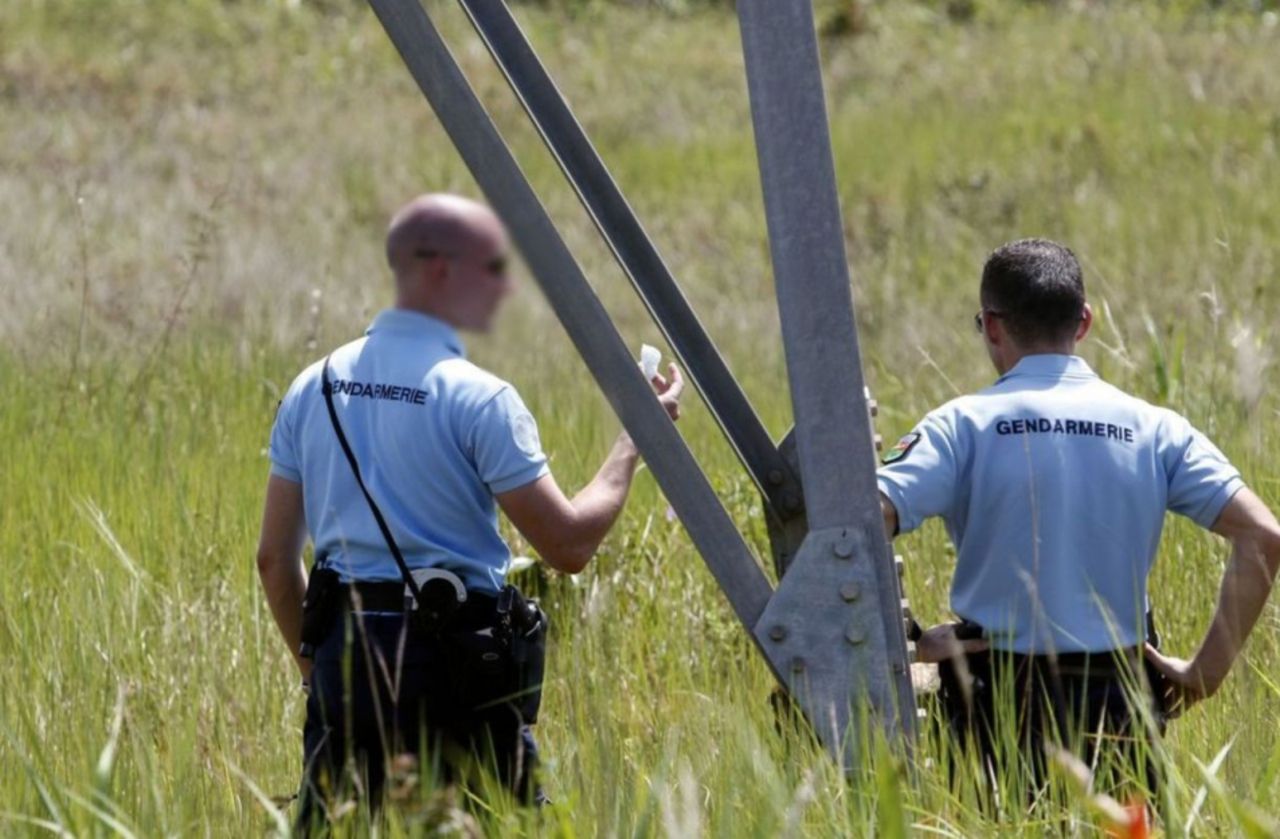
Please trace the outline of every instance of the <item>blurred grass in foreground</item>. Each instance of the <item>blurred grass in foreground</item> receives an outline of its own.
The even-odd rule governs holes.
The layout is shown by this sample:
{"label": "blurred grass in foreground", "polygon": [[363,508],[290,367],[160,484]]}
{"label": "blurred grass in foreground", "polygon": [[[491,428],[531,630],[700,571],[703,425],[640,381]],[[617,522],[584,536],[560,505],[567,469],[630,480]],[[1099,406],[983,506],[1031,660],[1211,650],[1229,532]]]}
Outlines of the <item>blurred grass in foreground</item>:
{"label": "blurred grass in foreground", "polygon": [[[303,363],[358,332],[389,295],[379,253],[386,215],[422,189],[475,190],[371,15],[352,7],[327,16],[304,4],[12,2],[0,9],[0,514],[0,767],[0,805],[7,831],[61,827],[72,833],[242,835],[272,826],[260,798],[291,792],[299,775],[302,696],[261,598],[252,564],[269,426],[278,395]],[[1280,33],[1273,16],[1124,5],[1047,8],[988,2],[964,25],[926,4],[871,4],[866,34],[823,42],[838,166],[869,379],[884,408],[879,427],[891,440],[931,406],[992,378],[969,324],[983,255],[1006,238],[1040,234],[1064,239],[1082,255],[1099,322],[1085,355],[1110,381],[1181,410],[1213,435],[1267,500],[1280,501],[1272,327],[1280,311],[1274,279],[1280,214]],[[926,738],[911,781],[885,753],[850,787],[799,732],[777,729],[766,699],[772,681],[646,475],[631,504],[594,567],[579,579],[525,578],[546,597],[555,625],[542,733],[555,809],[541,819],[502,806],[481,816],[489,832],[578,835],[987,834],[1091,833],[1095,821],[1078,795],[1029,808],[1013,793],[993,818],[982,811],[972,778],[949,790],[944,744]],[[523,8],[521,18],[771,428],[781,435],[789,414],[735,24],[723,11],[676,17],[590,5],[571,17]],[[1168,833],[1264,833],[1280,784],[1277,612],[1271,606],[1224,693],[1171,727]],[[535,410],[561,483],[580,486],[604,452],[616,424],[536,290],[525,288],[494,337],[470,340],[473,358],[516,383]],[[454,8],[437,7],[458,53],[631,343],[656,339],[640,307]],[[1186,653],[1204,630],[1224,553],[1212,537],[1171,521],[1152,589],[1170,650]],[[763,550],[759,507],[727,448],[695,405],[681,426],[734,514]],[[951,555],[939,526],[902,541],[914,609],[926,620],[945,618]]]}

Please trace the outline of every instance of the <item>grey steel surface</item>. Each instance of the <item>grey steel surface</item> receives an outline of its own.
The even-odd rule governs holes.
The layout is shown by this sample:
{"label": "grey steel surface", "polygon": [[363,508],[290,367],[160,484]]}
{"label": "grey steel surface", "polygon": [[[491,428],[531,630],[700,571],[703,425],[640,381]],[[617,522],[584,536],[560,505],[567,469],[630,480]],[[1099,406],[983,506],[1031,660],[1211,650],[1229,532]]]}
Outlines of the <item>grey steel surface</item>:
{"label": "grey steel surface", "polygon": [[[809,532],[754,631],[755,637],[830,753],[847,769],[857,765],[857,728],[859,711],[868,710],[867,698],[877,713],[866,720],[869,725],[881,725],[887,732],[914,731],[915,709],[913,693],[897,694],[890,687],[897,677],[911,678],[906,653],[898,656],[885,639],[878,606],[879,576],[867,557],[873,553],[876,541],[884,542],[883,527],[879,524],[873,529],[829,528]],[[901,624],[901,607],[895,604],[895,611]]]}
{"label": "grey steel surface", "polygon": [[662,258],[509,9],[504,0],[458,0],[630,280],[759,489],[780,525],[803,513],[803,496],[798,478],[775,445],[697,317]]}
{"label": "grey steel surface", "polygon": [[[797,454],[811,533],[781,583],[755,635],[835,755],[847,759],[855,748],[846,729],[826,726],[827,720],[849,722],[840,709],[864,691],[886,724],[914,732],[915,712],[901,612],[901,594],[881,516],[870,425],[852,302],[812,10],[809,0],[739,0],[737,4],[796,429]],[[782,650],[773,636],[803,637],[811,650],[835,650],[845,626],[856,626],[859,639],[848,661],[832,661],[830,669],[809,667],[799,676],[774,658]],[[853,575],[872,589],[851,600],[816,609],[813,598],[839,590]],[[853,544],[851,557],[836,556],[827,543],[834,532]]]}
{"label": "grey steel surface", "polygon": [[[785,521],[766,519],[767,531],[777,579],[781,580],[796,557],[809,531],[807,522],[803,516],[797,516]],[[794,426],[786,432],[779,445],[779,451],[795,471],[799,474]]]}
{"label": "grey steel surface", "polygon": [[[808,531],[807,521],[792,519],[784,522],[767,521],[769,538],[778,578],[782,578],[790,564],[797,554]],[[795,427],[791,426],[777,447],[790,466],[798,473]],[[877,458],[882,448],[882,437],[875,428],[875,419],[878,414],[878,406],[867,391],[867,406],[870,419],[869,425],[873,433],[871,443]]]}
{"label": "grey steel surface", "polygon": [[770,596],[770,584],[676,429],[658,403],[612,323],[509,150],[418,0],[369,0],[379,19],[491,205],[504,220],[531,270],[587,366],[642,453],[648,465],[740,619],[748,626],[755,625]]}

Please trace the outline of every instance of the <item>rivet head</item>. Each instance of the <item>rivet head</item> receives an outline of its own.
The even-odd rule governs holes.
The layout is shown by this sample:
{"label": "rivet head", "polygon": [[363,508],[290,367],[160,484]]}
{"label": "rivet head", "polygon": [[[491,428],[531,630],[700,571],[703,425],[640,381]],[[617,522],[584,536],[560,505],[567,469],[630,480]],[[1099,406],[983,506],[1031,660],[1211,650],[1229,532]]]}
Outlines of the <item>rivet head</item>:
{"label": "rivet head", "polygon": [[784,475],[781,469],[774,468],[770,470],[767,475],[768,481],[775,485],[783,483]]}
{"label": "rivet head", "polygon": [[801,506],[801,502],[799,496],[793,492],[784,493],[782,501],[784,509],[788,512],[797,512]]}
{"label": "rivet head", "polygon": [[848,559],[852,557],[854,553],[854,541],[850,538],[845,538],[838,540],[833,546],[833,552],[839,558],[844,559]]}
{"label": "rivet head", "polygon": [[845,632],[845,639],[851,644],[856,646],[866,642],[866,631],[860,626],[855,624],[848,627]]}
{"label": "rivet head", "polygon": [[780,624],[776,624],[769,629],[769,636],[773,641],[778,642],[784,641],[788,633],[786,627]]}
{"label": "rivet head", "polygon": [[860,585],[856,582],[848,582],[841,585],[839,592],[842,599],[847,602],[852,602],[857,600],[861,594]]}

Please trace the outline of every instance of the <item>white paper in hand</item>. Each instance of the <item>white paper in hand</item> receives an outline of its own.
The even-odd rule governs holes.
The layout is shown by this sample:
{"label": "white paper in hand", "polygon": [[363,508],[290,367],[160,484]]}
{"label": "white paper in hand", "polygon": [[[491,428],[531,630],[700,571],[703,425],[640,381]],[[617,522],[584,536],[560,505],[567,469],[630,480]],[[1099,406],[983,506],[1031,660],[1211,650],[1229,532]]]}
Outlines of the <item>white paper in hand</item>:
{"label": "white paper in hand", "polygon": [[660,351],[655,347],[646,344],[642,344],[640,352],[640,367],[646,379],[651,380],[658,375],[658,371],[662,356]]}

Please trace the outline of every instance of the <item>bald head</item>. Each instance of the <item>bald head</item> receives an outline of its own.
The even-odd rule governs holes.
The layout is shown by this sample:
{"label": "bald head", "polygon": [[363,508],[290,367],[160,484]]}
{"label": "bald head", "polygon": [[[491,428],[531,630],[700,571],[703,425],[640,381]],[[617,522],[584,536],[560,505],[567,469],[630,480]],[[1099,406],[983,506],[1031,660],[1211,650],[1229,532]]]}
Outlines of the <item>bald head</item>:
{"label": "bald head", "polygon": [[480,203],[460,196],[436,193],[423,195],[410,202],[395,214],[389,227],[386,243],[386,258],[396,280],[397,306],[433,315],[460,329],[486,332],[501,301],[512,289],[507,273],[508,243],[505,228],[492,210]]}
{"label": "bald head", "polygon": [[386,243],[386,256],[390,267],[397,276],[411,268],[422,252],[452,253],[486,246],[505,237],[501,223],[487,206],[465,197],[442,193],[420,195],[399,210],[393,217],[389,227]]}

